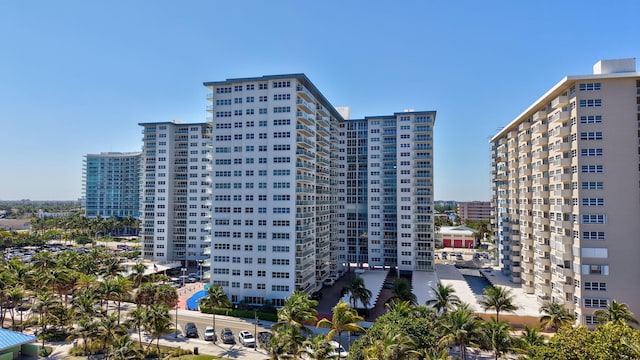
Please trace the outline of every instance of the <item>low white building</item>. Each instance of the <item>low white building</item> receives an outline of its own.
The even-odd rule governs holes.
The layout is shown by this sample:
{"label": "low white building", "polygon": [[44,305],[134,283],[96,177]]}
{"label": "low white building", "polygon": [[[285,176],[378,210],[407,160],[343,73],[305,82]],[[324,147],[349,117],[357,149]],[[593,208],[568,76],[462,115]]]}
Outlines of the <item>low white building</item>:
{"label": "low white building", "polygon": [[435,236],[436,242],[436,247],[470,248],[475,248],[475,236],[476,230],[465,226],[442,226]]}

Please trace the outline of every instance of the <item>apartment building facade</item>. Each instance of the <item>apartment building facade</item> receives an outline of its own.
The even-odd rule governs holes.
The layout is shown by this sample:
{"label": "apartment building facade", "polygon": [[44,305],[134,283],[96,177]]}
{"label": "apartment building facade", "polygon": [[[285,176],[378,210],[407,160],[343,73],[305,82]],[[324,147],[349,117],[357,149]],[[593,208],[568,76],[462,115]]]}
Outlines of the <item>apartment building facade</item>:
{"label": "apartment building facade", "polygon": [[461,221],[469,220],[478,221],[487,221],[491,220],[493,211],[492,205],[490,201],[473,201],[469,202],[458,202],[457,210],[457,214]]}
{"label": "apartment building facade", "polygon": [[101,217],[105,218],[112,217],[124,218],[128,217],[139,218],[140,212],[141,168],[141,152],[124,153],[120,152],[106,152],[98,154],[86,154],[83,163],[83,191],[85,214],[87,218]]}
{"label": "apartment building facade", "polygon": [[640,314],[640,291],[635,285],[640,274],[640,243],[636,241],[640,226],[637,220],[640,213],[640,166],[638,158],[640,135],[640,76],[635,67],[635,59],[600,61],[595,65],[593,75],[566,76],[491,139],[494,218],[500,265],[504,273],[510,275],[513,282],[521,284],[525,292],[536,296],[539,303],[552,302],[560,303],[575,314],[577,323],[591,325],[596,323],[593,311],[604,308],[614,300],[628,304],[633,313]]}
{"label": "apartment building facade", "polygon": [[210,123],[182,123],[178,121],[165,122],[141,123],[143,136],[142,157],[143,167],[141,213],[141,234],[142,250],[144,258],[160,262],[179,261],[185,266],[197,266],[209,258],[209,250],[211,239],[211,189],[212,129]]}
{"label": "apartment building facade", "polygon": [[[280,307],[295,289],[309,293],[321,288],[323,281],[353,263],[377,266],[400,264],[402,270],[433,270],[433,222],[430,212],[432,208],[432,127],[436,112],[399,113],[393,116],[358,120],[345,120],[303,73],[234,79],[203,83],[211,92],[206,96],[211,103],[207,108],[213,128],[212,219],[211,259],[209,263],[212,284],[221,285],[233,303],[264,304],[267,300]],[[395,184],[404,184],[397,204],[395,189]],[[399,173],[409,180],[400,181]],[[404,233],[402,244],[397,244]]]}

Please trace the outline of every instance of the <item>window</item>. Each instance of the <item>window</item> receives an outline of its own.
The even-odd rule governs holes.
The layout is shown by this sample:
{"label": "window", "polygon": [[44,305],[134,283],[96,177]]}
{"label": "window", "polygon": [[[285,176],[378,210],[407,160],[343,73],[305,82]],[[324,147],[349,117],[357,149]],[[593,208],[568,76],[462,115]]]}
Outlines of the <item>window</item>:
{"label": "window", "polygon": [[596,298],[585,298],[584,301],[584,306],[588,308],[607,308],[608,304],[608,299]]}
{"label": "window", "polygon": [[587,275],[608,275],[608,265],[594,265],[584,264],[582,265],[581,266],[582,274]]}
{"label": "window", "polygon": [[596,231],[586,231],[582,233],[582,239],[585,240],[601,240],[599,241],[605,240],[605,233],[601,231],[600,232]]}
{"label": "window", "polygon": [[603,165],[582,165],[581,168],[581,172],[584,173],[603,173]]}
{"label": "window", "polygon": [[604,198],[583,198],[582,201],[582,205],[585,206],[604,206]]}
{"label": "window", "polygon": [[601,148],[589,148],[587,149],[581,149],[581,156],[587,156],[591,157],[596,156],[603,156],[603,149]]}
{"label": "window", "polygon": [[583,214],[582,217],[582,223],[585,224],[605,224],[606,222],[606,215],[604,214]]}
{"label": "window", "polygon": [[589,182],[582,182],[582,190],[603,190],[604,186],[603,187],[603,182],[591,181]]}
{"label": "window", "polygon": [[582,99],[581,101],[580,99],[579,105],[581,108],[592,107],[600,107],[602,102],[601,99]]}
{"label": "window", "polygon": [[588,116],[580,116],[580,122],[583,124],[595,124],[602,123],[602,116],[600,115],[592,115]]}
{"label": "window", "polygon": [[607,287],[606,282],[584,282],[584,288],[585,290],[598,291],[607,291]]}
{"label": "window", "polygon": [[580,139],[583,140],[602,140],[603,138],[603,133],[601,132],[581,132],[580,135]]}
{"label": "window", "polygon": [[607,258],[608,256],[608,249],[606,248],[583,248],[582,247],[581,252],[582,257],[587,258]]}
{"label": "window", "polygon": [[579,84],[579,91],[599,91],[601,88],[601,83],[583,83]]}

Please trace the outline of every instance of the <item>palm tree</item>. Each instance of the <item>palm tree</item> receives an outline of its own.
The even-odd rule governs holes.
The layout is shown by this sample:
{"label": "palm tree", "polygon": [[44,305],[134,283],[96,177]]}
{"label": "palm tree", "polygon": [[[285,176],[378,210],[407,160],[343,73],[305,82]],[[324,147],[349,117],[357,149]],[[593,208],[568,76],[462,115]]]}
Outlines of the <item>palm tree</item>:
{"label": "palm tree", "polygon": [[303,335],[307,335],[310,331],[305,325],[306,323],[315,324],[317,320],[315,308],[319,302],[311,299],[309,295],[299,291],[295,291],[290,297],[286,299],[283,307],[278,310],[277,315],[277,321],[272,328],[278,335],[279,340],[284,340],[289,342],[284,347],[289,349],[296,355],[304,339]]}
{"label": "palm tree", "polygon": [[567,311],[565,307],[557,303],[552,302],[548,302],[540,307],[540,312],[544,314],[540,319],[540,323],[543,329],[548,329],[553,328],[557,331],[561,326],[573,324],[574,320],[574,316]]}
{"label": "palm tree", "polygon": [[431,288],[435,294],[435,298],[427,301],[426,305],[432,306],[440,314],[445,313],[461,303],[461,302],[458,296],[454,294],[455,290],[452,285],[443,285],[439,280],[436,288]]}
{"label": "palm tree", "polygon": [[496,312],[496,320],[499,320],[499,313],[502,311],[510,312],[514,312],[519,308],[513,304],[514,298],[511,290],[501,286],[490,286],[484,289],[484,296],[479,302],[484,309],[486,311],[493,308]]}
{"label": "palm tree", "polygon": [[473,312],[469,310],[468,305],[464,304],[450,312],[444,313],[440,326],[441,328],[442,336],[438,343],[440,346],[444,345],[448,346],[452,344],[458,344],[460,348],[461,359],[466,359],[466,349],[467,345],[476,344],[482,336],[482,323],[479,319]]}
{"label": "palm tree", "polygon": [[141,334],[141,330],[144,325],[146,320],[146,316],[144,308],[137,307],[128,313],[128,319],[126,323],[129,328],[137,331],[139,338],[139,343],[142,344]]}
{"label": "palm tree", "polygon": [[386,302],[408,302],[412,305],[417,305],[417,300],[416,296],[412,291],[412,286],[405,278],[399,278],[394,281],[392,289],[392,297]]}
{"label": "palm tree", "polygon": [[229,300],[224,291],[220,285],[212,286],[207,290],[207,295],[200,300],[200,305],[206,306],[210,308],[212,313],[212,325],[215,332],[215,308],[228,308],[232,305]]}
{"label": "palm tree", "polygon": [[12,325],[12,330],[15,330],[16,327],[15,322],[15,311],[22,303],[24,296],[24,292],[21,287],[11,287],[6,294],[6,300],[9,305],[9,312],[11,317]]}
{"label": "palm tree", "polygon": [[71,341],[77,339],[82,339],[83,343],[83,355],[90,355],[88,345],[90,339],[97,335],[98,331],[98,323],[89,319],[81,319],[73,329],[71,333],[66,340]]}
{"label": "palm tree", "polygon": [[485,324],[483,328],[485,337],[489,346],[490,346],[495,355],[495,360],[497,360],[503,354],[511,349],[512,345],[512,339],[510,333],[511,327],[507,322],[498,320],[492,317],[491,322]]}
{"label": "palm tree", "polygon": [[363,308],[368,311],[372,294],[370,290],[366,288],[363,277],[354,277],[348,289],[349,293],[349,298],[351,302],[354,309],[358,309],[357,308],[358,301],[362,304]]}
{"label": "palm tree", "polygon": [[137,263],[133,266],[131,275],[130,276],[134,284],[134,287],[137,288],[141,285],[144,278],[147,267],[145,264],[141,263]]}
{"label": "palm tree", "polygon": [[119,324],[119,319],[116,315],[112,314],[108,314],[99,321],[97,325],[97,332],[103,344],[103,349],[107,358],[109,357],[108,349],[116,342],[118,338],[126,333],[126,329],[123,324]]}
{"label": "palm tree", "polygon": [[631,324],[639,324],[638,320],[634,318],[632,313],[629,309],[627,305],[623,303],[619,303],[615,300],[611,300],[613,301],[608,305],[606,309],[596,310],[594,314],[599,323],[614,322],[624,323]]}
{"label": "palm tree", "polygon": [[54,297],[52,293],[48,292],[44,292],[37,296],[36,305],[34,310],[39,314],[40,318],[40,323],[42,326],[42,343],[44,348],[45,339],[45,335],[47,328],[51,321],[50,316],[50,311],[59,304],[58,299]]}
{"label": "palm tree", "polygon": [[388,332],[386,337],[381,340],[383,341],[377,341],[364,349],[364,356],[365,360],[393,360],[410,359],[412,356],[415,349],[415,342],[408,336],[402,333],[393,334]]}
{"label": "palm tree", "polygon": [[335,359],[339,357],[338,353],[334,351],[333,347],[329,344],[329,340],[325,339],[327,338],[321,334],[314,337],[307,338],[303,343],[298,355],[305,355],[305,359],[306,358],[314,360]]}
{"label": "palm tree", "polygon": [[331,329],[326,336],[327,340],[331,340],[337,333],[338,337],[338,341],[339,345],[342,345],[341,339],[342,341],[341,335],[343,331],[354,332],[364,332],[365,330],[356,323],[365,319],[358,315],[357,311],[341,300],[332,310],[332,321],[324,318],[319,321],[316,326],[319,328],[327,328]]}
{"label": "palm tree", "polygon": [[544,336],[540,334],[539,328],[535,327],[530,328],[527,326],[525,326],[520,336],[515,339],[515,350],[522,354],[528,354],[530,347],[542,345],[546,342]]}
{"label": "palm tree", "polygon": [[136,346],[132,340],[128,335],[122,335],[112,346],[112,355],[114,360],[131,360],[144,359],[145,357],[140,347]]}
{"label": "palm tree", "polygon": [[159,344],[159,340],[162,335],[175,331],[173,327],[172,321],[167,307],[163,305],[153,304],[147,308],[145,319],[145,328],[151,335],[151,339],[147,347],[149,348],[155,338],[157,350],[160,351]]}

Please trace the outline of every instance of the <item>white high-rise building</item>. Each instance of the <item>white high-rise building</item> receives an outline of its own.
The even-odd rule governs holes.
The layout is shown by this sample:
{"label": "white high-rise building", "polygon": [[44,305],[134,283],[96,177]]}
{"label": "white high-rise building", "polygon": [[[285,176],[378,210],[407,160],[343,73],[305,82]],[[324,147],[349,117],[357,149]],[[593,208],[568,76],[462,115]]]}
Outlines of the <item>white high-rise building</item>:
{"label": "white high-rise building", "polygon": [[[209,82],[204,84],[210,91],[208,96],[213,132],[211,278],[213,284],[221,285],[234,303],[264,304],[268,300],[279,307],[295,289],[309,293],[319,289],[330,274],[341,271],[350,263],[398,267],[402,271],[433,270],[432,167],[432,135],[435,112],[406,112],[360,120],[345,120],[303,73]],[[354,123],[361,131],[352,131]]]}
{"label": "white high-rise building", "polygon": [[551,301],[562,304],[576,315],[577,323],[591,325],[596,323],[594,311],[605,308],[614,300],[628,305],[635,314],[640,314],[640,291],[636,285],[640,274],[640,244],[637,240],[640,229],[640,162],[638,158],[640,138],[640,73],[636,72],[635,59],[599,61],[595,66],[593,74],[565,77],[492,138],[493,182],[496,234],[502,271],[511,276],[512,282],[521,283],[525,292],[536,296],[540,304]]}
{"label": "white high-rise building", "polygon": [[143,130],[142,165],[143,163],[141,214],[141,237],[143,257],[156,261],[180,261],[185,266],[197,266],[209,258],[211,223],[211,143],[212,131],[210,123],[182,123],[178,121],[171,122],[141,123]]}

